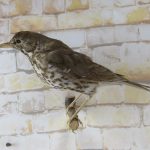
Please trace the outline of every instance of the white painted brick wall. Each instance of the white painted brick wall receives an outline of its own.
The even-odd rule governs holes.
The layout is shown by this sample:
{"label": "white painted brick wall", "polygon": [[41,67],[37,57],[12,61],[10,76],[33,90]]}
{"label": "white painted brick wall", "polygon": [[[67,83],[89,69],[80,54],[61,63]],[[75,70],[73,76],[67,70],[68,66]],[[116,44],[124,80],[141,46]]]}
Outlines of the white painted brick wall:
{"label": "white painted brick wall", "polygon": [[105,27],[101,28],[94,28],[94,29],[92,28],[87,30],[87,43],[89,46],[93,46],[103,44],[114,43],[114,28],[110,27]]}
{"label": "white painted brick wall", "polygon": [[135,5],[135,2],[137,1],[133,0],[104,0],[106,1],[100,0],[102,1],[98,0],[91,0],[90,3],[91,1],[91,6],[95,8],[96,7],[105,7],[103,8],[108,7],[112,6],[110,7],[114,6],[121,7],[126,6]]}
{"label": "white painted brick wall", "polygon": [[103,143],[102,145],[103,141],[102,134],[100,130],[95,128],[88,128],[81,130],[78,134],[77,132],[76,138],[77,136],[77,145],[79,149],[102,149],[103,147]]}
{"label": "white painted brick wall", "polygon": [[62,41],[68,45],[69,46],[73,48],[84,47],[85,45],[85,31],[81,30],[67,30],[69,31],[64,31],[50,32],[46,34],[48,37],[54,38]]}
{"label": "white painted brick wall", "polygon": [[[99,106],[95,107],[92,107],[87,110],[87,119],[88,125],[98,127],[115,127],[115,126],[119,127],[123,127],[138,126],[140,123],[140,111],[137,107],[131,106],[130,107],[124,106],[115,106],[117,107],[111,106]],[[100,114],[98,116],[98,118],[96,114]]]}
{"label": "white painted brick wall", "polygon": [[139,25],[139,29],[140,39],[143,40],[149,40],[150,36],[150,25],[148,24],[141,24],[143,25]]}
{"label": "white painted brick wall", "polygon": [[[78,115],[83,124],[79,128],[75,134],[68,130],[67,118],[65,107],[65,98],[72,95],[78,97],[79,93],[70,91],[59,90],[50,88],[38,79],[28,59],[20,52],[11,48],[2,48],[0,51],[0,150],[59,150],[63,149],[68,150],[75,150],[77,149],[88,150],[100,149],[105,150],[150,150],[150,92],[125,85],[103,85],[98,88],[97,92],[94,96],[86,105]],[[150,0],[40,0],[26,0],[22,1],[16,0],[0,0],[0,42],[6,42],[12,37],[14,33],[23,30],[29,30],[42,33],[47,36],[61,40],[76,51],[86,54],[96,62],[108,68],[117,73],[119,73],[130,79],[150,85],[150,22]],[[84,100],[89,97],[82,95],[79,100],[78,105]],[[12,143],[10,147],[5,146],[8,143]]]}
{"label": "white painted brick wall", "polygon": [[74,134],[70,132],[65,132],[67,133],[55,133],[50,136],[50,149],[53,150],[62,149],[62,148],[66,150],[71,150],[69,149],[74,150],[75,150],[77,149],[75,139],[75,134]]}
{"label": "white painted brick wall", "polygon": [[60,131],[67,129],[68,129],[67,123],[67,119],[65,110],[56,110],[54,111],[50,111],[52,112],[45,114],[47,113],[44,113],[40,115],[39,115],[36,117],[35,118],[33,121],[33,127],[36,132],[40,133],[45,132]]}
{"label": "white painted brick wall", "polygon": [[32,134],[34,135],[22,136],[6,136],[2,137],[0,143],[0,148],[3,150],[7,150],[12,148],[10,147],[8,148],[6,147],[6,143],[12,143],[12,146],[13,150],[25,150],[29,149],[27,150],[33,149],[40,150],[45,149],[43,150],[48,150],[50,149],[49,142],[50,144],[50,139],[48,135]]}
{"label": "white painted brick wall", "polygon": [[143,117],[144,115],[143,119],[144,125],[150,125],[150,112],[149,114],[150,110],[150,106],[148,105],[149,106],[145,106],[143,109]]}
{"label": "white painted brick wall", "polygon": [[11,73],[16,72],[16,63],[15,54],[14,53],[10,53],[4,52],[0,54],[0,61],[1,59],[0,68],[0,73]]}
{"label": "white painted brick wall", "polygon": [[17,68],[23,70],[33,70],[32,66],[28,59],[25,55],[20,52],[19,51],[16,55],[17,63]]}
{"label": "white painted brick wall", "polygon": [[17,112],[18,107],[17,109],[18,105],[17,107],[18,99],[16,94],[9,94],[11,95],[7,94],[0,94],[0,114],[3,115],[15,112],[16,114]]}
{"label": "white painted brick wall", "polygon": [[132,25],[128,25],[130,26],[116,26],[114,29],[114,41],[117,42],[125,42],[134,41],[138,41],[139,34],[138,31],[138,26]]}
{"label": "white painted brick wall", "polygon": [[35,74],[30,74],[23,72],[19,72],[17,73],[6,75],[5,75],[4,79],[5,77],[5,91],[8,92],[14,92],[26,90],[38,89],[42,89],[40,88],[44,87],[44,83],[41,82]]}
{"label": "white painted brick wall", "polygon": [[3,135],[9,135],[24,134],[28,134],[32,132],[32,126],[30,126],[31,118],[30,116],[26,116],[15,113],[10,114],[1,116],[0,121],[0,133],[1,137]]}
{"label": "white painted brick wall", "polygon": [[133,149],[142,150],[140,149],[148,150],[150,148],[149,144],[150,140],[149,139],[150,134],[149,130],[150,131],[149,127],[144,127],[146,128],[131,128],[127,129],[123,128],[115,129],[105,129],[103,135],[104,133],[104,147],[107,149]]}
{"label": "white painted brick wall", "polygon": [[43,112],[45,110],[45,106],[43,105],[45,105],[44,94],[43,92],[21,92],[23,93],[19,93],[19,111],[25,113],[30,113]]}

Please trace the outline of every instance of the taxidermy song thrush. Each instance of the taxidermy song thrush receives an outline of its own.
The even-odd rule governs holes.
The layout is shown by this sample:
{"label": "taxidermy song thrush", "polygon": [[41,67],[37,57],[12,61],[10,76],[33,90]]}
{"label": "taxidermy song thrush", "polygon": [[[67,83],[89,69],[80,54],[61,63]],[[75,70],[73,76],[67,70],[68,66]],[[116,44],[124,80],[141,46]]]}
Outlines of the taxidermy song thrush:
{"label": "taxidermy song thrush", "polygon": [[[115,73],[101,65],[95,63],[87,56],[83,54],[74,51],[68,46],[62,42],[58,40],[47,37],[38,33],[27,31],[22,31],[15,34],[13,38],[7,43],[1,44],[0,47],[6,47],[10,46],[19,50],[27,56],[33,67],[36,73],[43,81],[48,83],[51,87],[61,89],[68,89],[83,93],[88,95],[91,97],[95,93],[96,89],[100,83],[104,83],[108,84],[112,83],[116,84],[124,83],[140,88],[150,91],[150,87],[145,85],[141,85],[141,84],[130,81],[123,76]],[[73,117],[77,114],[84,104],[84,102],[75,113]]]}

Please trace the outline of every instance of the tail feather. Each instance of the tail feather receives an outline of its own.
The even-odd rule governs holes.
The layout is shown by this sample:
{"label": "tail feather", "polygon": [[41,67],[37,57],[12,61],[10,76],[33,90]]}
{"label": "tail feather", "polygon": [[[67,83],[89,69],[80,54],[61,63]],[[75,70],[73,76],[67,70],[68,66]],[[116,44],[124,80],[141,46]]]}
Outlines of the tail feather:
{"label": "tail feather", "polygon": [[143,89],[150,92],[150,86],[145,85],[134,82],[133,81],[125,80],[124,82],[135,87]]}
{"label": "tail feather", "polygon": [[122,81],[127,84],[135,87],[143,89],[150,92],[150,86],[141,84],[139,83],[137,83],[133,81],[131,81],[126,78],[122,75],[118,74],[116,74],[118,79],[121,81]]}

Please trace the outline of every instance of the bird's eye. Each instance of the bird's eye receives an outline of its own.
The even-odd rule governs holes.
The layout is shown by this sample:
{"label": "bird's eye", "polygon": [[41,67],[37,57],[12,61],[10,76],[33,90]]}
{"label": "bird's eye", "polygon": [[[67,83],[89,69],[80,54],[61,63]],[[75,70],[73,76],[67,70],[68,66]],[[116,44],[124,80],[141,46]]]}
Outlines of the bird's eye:
{"label": "bird's eye", "polygon": [[16,40],[16,43],[21,43],[21,41],[20,40]]}

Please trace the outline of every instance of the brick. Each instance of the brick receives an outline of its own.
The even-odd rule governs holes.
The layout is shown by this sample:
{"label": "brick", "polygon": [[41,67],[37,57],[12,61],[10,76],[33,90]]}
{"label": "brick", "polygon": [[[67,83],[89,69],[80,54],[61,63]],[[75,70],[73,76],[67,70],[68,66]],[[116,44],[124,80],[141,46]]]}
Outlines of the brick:
{"label": "brick", "polygon": [[117,8],[113,10],[113,24],[133,24],[138,23],[145,22],[149,21],[150,18],[149,11],[148,7],[144,7],[130,6],[132,7]]}
{"label": "brick", "polygon": [[66,112],[62,110],[56,110],[58,111],[54,110],[56,111],[51,111],[50,113],[41,115],[36,118],[33,122],[33,127],[34,131],[40,133],[45,132],[60,131],[66,129],[67,129],[67,123]]}
{"label": "brick", "polygon": [[9,27],[8,20],[0,20],[0,34],[8,34]]}
{"label": "brick", "polygon": [[77,147],[80,149],[103,149],[103,143],[102,145],[103,141],[102,134],[101,135],[100,129],[93,128],[89,128],[89,127],[85,129],[84,129],[77,133],[76,137],[77,141]]}
{"label": "brick", "polygon": [[122,103],[124,100],[124,92],[122,86],[116,85],[107,85],[109,86],[103,85],[105,86],[100,86],[100,87],[95,97],[96,100],[98,104],[106,104],[111,103],[109,104],[116,103]]}
{"label": "brick", "polygon": [[0,0],[0,17],[7,17],[9,14],[9,1],[11,0]]}
{"label": "brick", "polygon": [[127,6],[131,6],[136,5],[136,0],[114,0],[114,6],[122,7]]}
{"label": "brick", "polygon": [[72,12],[64,14],[60,14],[58,17],[58,26],[60,29],[75,28],[76,28],[93,27],[98,26],[109,24],[111,24],[112,16],[112,11],[110,10],[101,10],[99,9],[95,10],[91,9],[92,10],[77,12]]}
{"label": "brick", "polygon": [[18,16],[22,15],[37,14],[42,14],[42,1],[38,1],[34,0],[30,1],[31,0],[26,0],[22,1],[18,0],[12,0],[11,2],[10,0],[9,7],[9,16]]}
{"label": "brick", "polygon": [[44,95],[42,92],[21,92],[23,93],[19,93],[19,111],[20,111],[24,113],[30,113],[43,112],[45,109],[44,104],[45,106]]}
{"label": "brick", "polygon": [[82,9],[88,9],[89,8],[89,4],[88,0],[66,0],[66,9],[69,11],[77,10]]}
{"label": "brick", "polygon": [[110,27],[103,27],[99,28],[92,28],[87,30],[87,44],[90,46],[94,46],[98,45],[105,44],[113,43],[114,41],[114,28]]}
{"label": "brick", "polygon": [[130,41],[128,42],[134,41],[138,41],[138,34],[139,36],[138,30],[138,26],[132,25],[128,25],[130,26],[116,26],[114,29],[114,41],[117,42],[125,42]]}
{"label": "brick", "polygon": [[32,14],[41,15],[43,10],[42,8],[43,6],[43,1],[41,0],[42,1],[32,0],[32,8],[30,14]]}
{"label": "brick", "polygon": [[28,116],[28,117],[22,115],[18,115],[17,113],[17,116],[14,112],[14,114],[6,115],[0,117],[0,135],[7,135],[22,134],[28,134],[32,132],[32,124],[31,117]]}
{"label": "brick", "polygon": [[16,108],[17,104],[17,100],[18,102],[17,95],[13,94],[14,95],[10,94],[12,95],[7,95],[1,94],[0,97],[0,114],[2,115],[11,113],[16,112],[17,112],[17,106]]}
{"label": "brick", "polygon": [[130,131],[132,133],[133,139],[133,143],[131,149],[135,149],[139,150],[143,149],[147,150],[150,149],[150,128],[148,127],[144,127],[146,128],[142,128],[138,129],[140,128],[136,128],[132,131],[134,132]]}
{"label": "brick", "polygon": [[149,43],[131,43],[129,44],[123,44],[120,49],[121,54],[121,65],[116,68],[116,72],[120,74],[124,75],[131,80],[140,81],[144,81],[144,82],[149,80],[149,75],[150,73],[148,67],[149,69],[149,50],[150,46]]}
{"label": "brick", "polygon": [[0,149],[1,149],[5,150],[9,148],[6,147],[6,143],[10,142],[11,144],[12,142],[12,146],[13,150],[32,150],[37,149],[35,150],[40,150],[44,149],[45,150],[49,150],[49,136],[47,135],[31,134],[33,135],[23,136],[5,136],[0,139]]}
{"label": "brick", "polygon": [[14,92],[26,90],[40,89],[44,87],[46,85],[42,82],[41,82],[35,74],[27,74],[23,72],[16,72],[18,73],[10,74],[5,76],[5,91],[10,92]]}
{"label": "brick", "polygon": [[106,7],[114,6],[113,5],[113,0],[104,0],[106,1],[98,0],[90,0],[90,6],[93,8]]}
{"label": "brick", "polygon": [[[40,32],[38,31],[45,32],[43,31],[48,31],[52,30],[57,29],[57,24],[55,16],[22,16],[21,18],[19,17],[13,18],[10,23],[11,33],[13,33],[24,30],[30,30]],[[26,21],[26,25],[25,23]]]}
{"label": "brick", "polygon": [[91,7],[94,8],[105,7],[103,8],[108,7],[114,7],[112,6],[119,7],[130,6],[135,5],[136,1],[137,0],[107,0],[103,1],[97,0],[90,0]]}
{"label": "brick", "polygon": [[110,129],[104,130],[103,135],[104,133],[104,148],[107,149],[135,149],[139,150],[143,149],[148,150],[150,147],[150,137],[149,139],[150,135],[150,128],[146,127],[148,128],[134,128],[122,129],[124,128],[116,129]]}
{"label": "brick", "polygon": [[141,24],[143,25],[139,25],[139,35],[140,33],[139,37],[140,35],[140,40],[148,40],[149,42],[150,36],[150,25],[148,24]]}
{"label": "brick", "polygon": [[9,10],[10,8],[9,13],[10,16],[23,15],[29,14],[32,8],[32,1],[28,0],[21,1],[19,0],[11,0],[9,6],[10,4]]}
{"label": "brick", "polygon": [[127,22],[130,23],[136,23],[145,22],[149,20],[150,19],[149,8],[147,7],[133,7],[131,12],[128,13],[127,18]]}
{"label": "brick", "polygon": [[104,130],[104,148],[107,149],[130,149],[133,141],[132,136],[132,132],[130,131],[133,131],[129,129],[125,129],[121,128],[122,129],[110,129]]}
{"label": "brick", "polygon": [[[11,103],[7,102],[6,103],[4,106],[3,105],[1,109],[0,107],[0,115],[4,115],[5,113],[5,115],[13,113],[17,113],[18,112],[17,103],[18,102],[9,102]],[[2,101],[2,103],[3,103],[3,102]]]}
{"label": "brick", "polygon": [[[107,8],[109,9],[101,9],[101,13],[100,11],[101,16],[102,24],[103,22],[102,26],[107,25],[109,26],[113,24],[113,9],[111,8]],[[97,13],[98,13],[98,12],[97,11]]]}
{"label": "brick", "polygon": [[4,80],[4,76],[0,76],[0,90],[1,92],[4,91],[5,84]]}
{"label": "brick", "polygon": [[48,14],[61,13],[65,11],[65,4],[64,0],[54,0],[56,1],[50,0],[44,0],[43,2],[44,4],[43,9],[44,13]]}
{"label": "brick", "polygon": [[143,104],[150,103],[150,92],[143,90],[142,89],[130,86],[125,86],[124,90],[125,88],[125,103],[132,103]]}
{"label": "brick", "polygon": [[102,127],[112,127],[116,126],[121,127],[135,126],[139,125],[140,121],[140,113],[137,107],[131,106],[120,106],[116,107],[110,106],[96,106],[98,107],[88,108],[87,113],[87,124],[91,126]]}
{"label": "brick", "polygon": [[68,31],[64,31],[50,32],[46,33],[46,37],[47,36],[51,38],[54,38],[62,41],[69,46],[73,48],[84,47],[85,45],[85,31],[81,30],[66,30]]}
{"label": "brick", "polygon": [[149,4],[150,2],[150,0],[137,0],[137,3],[142,5],[143,4]]}
{"label": "brick", "polygon": [[16,55],[17,61],[17,68],[23,70],[33,70],[33,68],[29,60],[22,52],[18,52]]}
{"label": "brick", "polygon": [[144,113],[143,118],[144,125],[150,125],[150,106],[148,105],[144,107],[143,110],[143,115]]}
{"label": "brick", "polygon": [[9,73],[16,72],[16,62],[15,55],[16,54],[12,53],[3,52],[2,54],[1,52],[0,59],[0,66],[1,70],[0,68],[0,73]]}
{"label": "brick", "polygon": [[63,146],[63,149],[68,150],[75,150],[77,149],[76,146],[75,138],[75,134],[71,132],[65,132],[61,133],[55,133],[51,134],[50,139],[50,146],[51,150],[57,150],[62,149]]}
{"label": "brick", "polygon": [[113,24],[127,24],[128,23],[127,19],[128,21],[127,17],[129,13],[133,11],[133,8],[131,7],[126,7],[124,8],[117,8],[113,9],[113,18],[112,16],[113,19],[112,20]]}
{"label": "brick", "polygon": [[120,51],[120,47],[118,46],[113,45],[115,46],[105,46],[97,47],[93,49],[93,60],[97,63],[103,66],[108,68],[113,71],[119,67],[121,60]]}
{"label": "brick", "polygon": [[46,109],[53,109],[64,108],[65,106],[65,99],[66,95],[65,92],[62,91],[57,89],[51,89],[49,90],[44,92],[45,100],[45,105]]}

